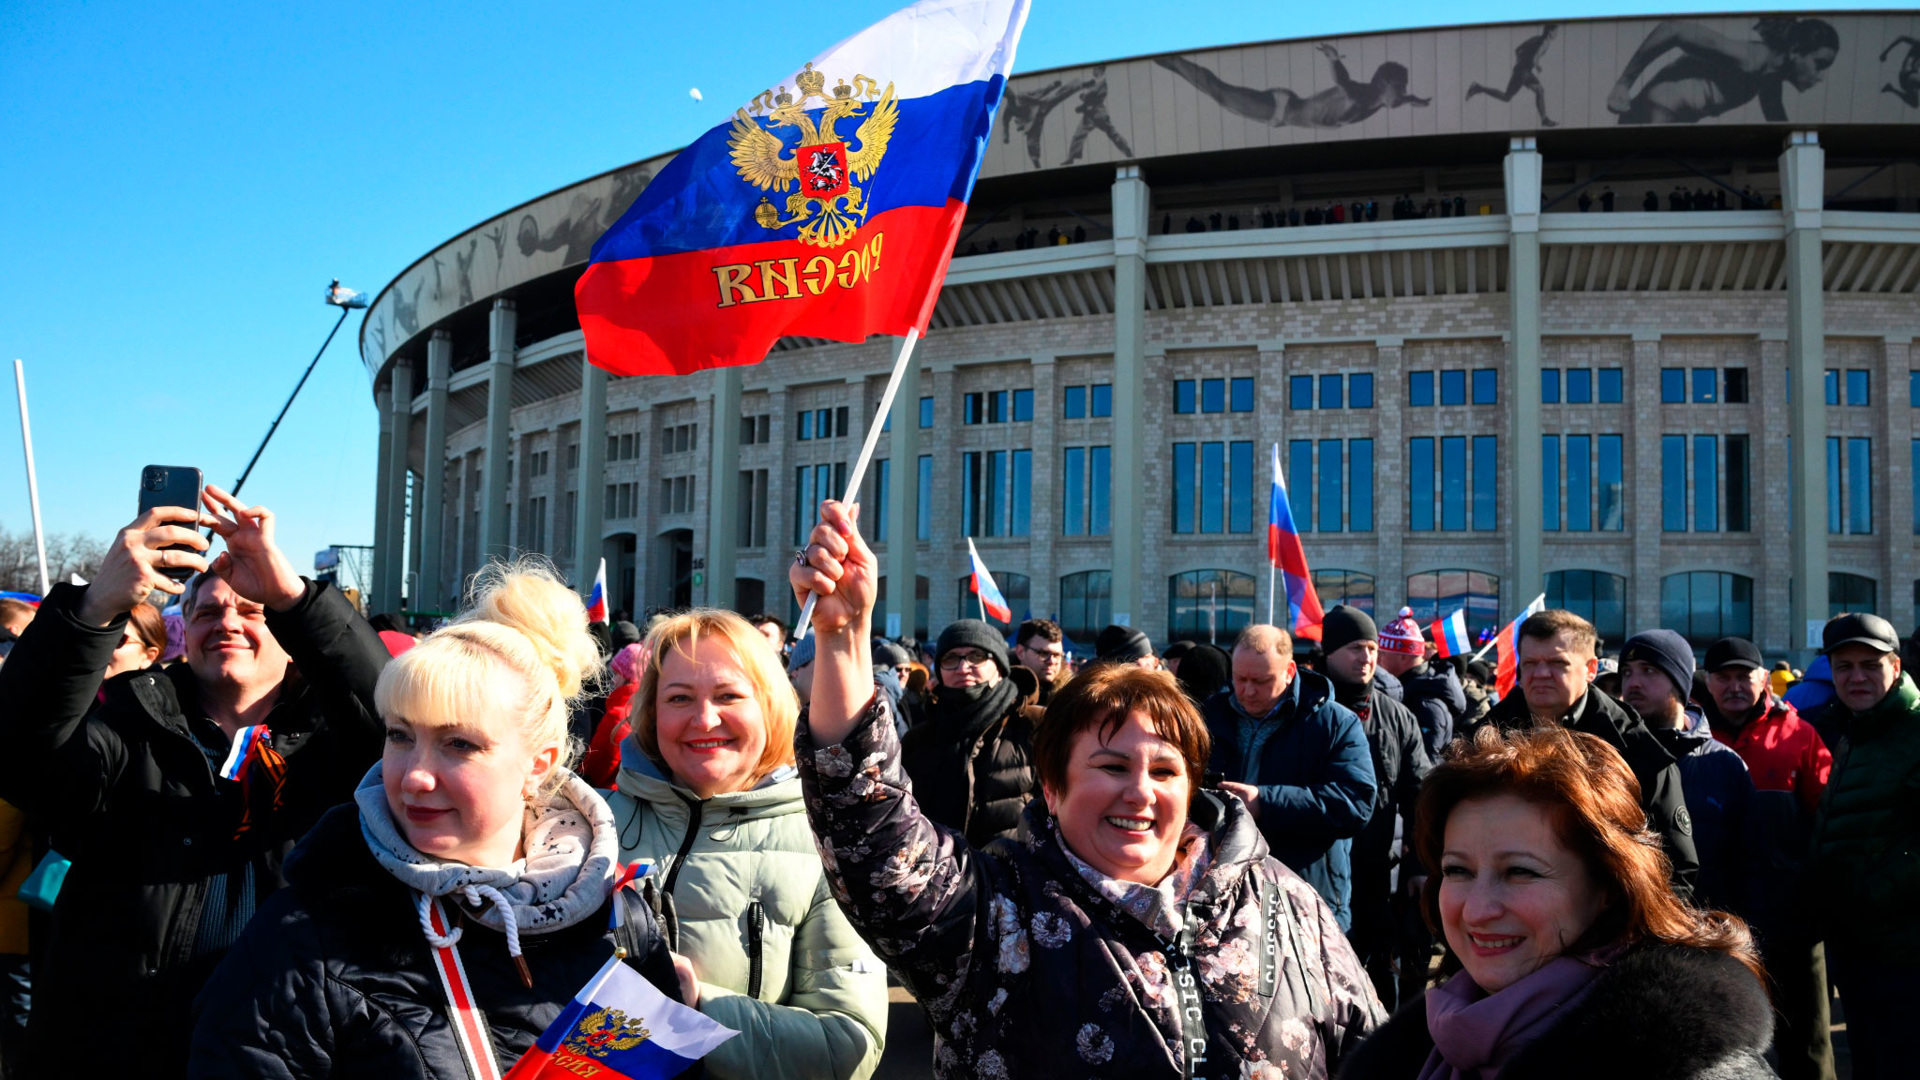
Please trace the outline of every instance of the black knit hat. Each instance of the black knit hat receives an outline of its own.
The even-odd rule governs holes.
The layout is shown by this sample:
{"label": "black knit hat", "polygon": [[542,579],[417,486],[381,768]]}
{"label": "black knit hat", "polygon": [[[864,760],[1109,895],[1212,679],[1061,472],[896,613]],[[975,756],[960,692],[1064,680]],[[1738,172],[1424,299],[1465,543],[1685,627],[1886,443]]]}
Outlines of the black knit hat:
{"label": "black knit hat", "polygon": [[1623,648],[1620,659],[1622,664],[1632,661],[1649,663],[1663,671],[1675,684],[1676,694],[1683,703],[1688,700],[1693,690],[1695,663],[1692,648],[1681,635],[1671,630],[1657,629],[1643,632],[1629,639]]}
{"label": "black knit hat", "polygon": [[1344,604],[1340,604],[1325,612],[1322,627],[1322,647],[1325,654],[1329,655],[1354,642],[1379,640],[1378,630],[1373,620],[1366,612]]}
{"label": "black knit hat", "polygon": [[1095,646],[1096,658],[1102,661],[1129,662],[1153,655],[1152,643],[1145,633],[1135,628],[1114,624],[1103,629],[1096,638]]}
{"label": "black knit hat", "polygon": [[939,635],[934,653],[936,666],[945,653],[963,647],[975,648],[989,655],[994,661],[1003,677],[1010,673],[1011,661],[1005,641],[986,622],[975,619],[962,619],[949,624]]}

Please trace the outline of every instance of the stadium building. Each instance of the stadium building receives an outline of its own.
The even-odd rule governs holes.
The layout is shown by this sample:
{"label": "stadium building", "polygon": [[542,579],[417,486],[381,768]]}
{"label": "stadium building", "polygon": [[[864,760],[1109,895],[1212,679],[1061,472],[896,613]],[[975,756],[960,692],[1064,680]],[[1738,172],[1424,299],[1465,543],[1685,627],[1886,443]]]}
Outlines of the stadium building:
{"label": "stadium building", "polygon": [[[1535,596],[1591,616],[1615,646],[1629,631],[1668,625],[1700,644],[1737,632],[1777,655],[1804,649],[1810,624],[1840,610],[1873,609],[1910,628],[1920,587],[1920,124],[1920,13],[1882,12],[1618,19],[1471,26],[1241,45],[1024,74],[1012,80],[935,314],[863,490],[864,522],[885,569],[885,631],[923,635],[976,608],[965,587],[970,536],[1019,615],[1053,615],[1083,644],[1109,620],[1140,626],[1156,640],[1229,634],[1269,610],[1264,534],[1275,444],[1322,600],[1434,615],[1464,606],[1476,631]],[[466,578],[494,554],[545,551],[584,584],[605,557],[613,607],[635,611],[699,603],[787,611],[786,566],[820,499],[838,495],[899,343],[784,339],[762,365],[674,378],[611,377],[586,363],[572,293],[593,243],[669,160],[666,154],[574,184],[501,213],[424,255],[385,288],[367,313],[359,343],[381,416],[374,595],[377,609],[448,610]]]}

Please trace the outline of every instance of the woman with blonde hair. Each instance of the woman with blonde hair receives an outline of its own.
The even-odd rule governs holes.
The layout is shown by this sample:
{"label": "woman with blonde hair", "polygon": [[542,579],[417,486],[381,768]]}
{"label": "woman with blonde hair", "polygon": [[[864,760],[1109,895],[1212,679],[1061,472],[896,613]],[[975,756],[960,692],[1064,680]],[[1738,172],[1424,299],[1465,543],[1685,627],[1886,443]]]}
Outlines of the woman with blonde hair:
{"label": "woman with blonde hair", "polygon": [[884,970],[845,918],[832,895],[808,825],[792,746],[799,703],[772,644],[744,618],[719,610],[693,610],[655,625],[647,641],[650,656],[633,702],[631,735],[624,741],[615,791],[609,795],[623,860],[652,859],[646,887],[661,908],[685,1002],[741,1033],[705,1058],[709,1078],[865,1078],[876,1069],[884,1044],[887,992]]}
{"label": "woman with blonde hair", "polygon": [[[606,802],[569,769],[568,711],[601,666],[581,602],[544,562],[489,566],[476,583],[472,606],[460,618],[387,664],[376,688],[376,704],[385,725],[385,754],[363,779],[353,803],[328,811],[285,863],[289,887],[268,899],[212,977],[198,1003],[190,1071],[193,1076],[304,1077],[351,1076],[466,1078],[476,1059],[490,1057],[502,1073],[518,1059],[620,946],[634,966],[671,997],[678,991],[670,956],[647,907],[625,889],[612,902],[625,905],[623,926],[609,931],[618,843]],[[480,1023],[466,1026],[451,999],[469,996]],[[467,988],[443,974],[458,968]]]}

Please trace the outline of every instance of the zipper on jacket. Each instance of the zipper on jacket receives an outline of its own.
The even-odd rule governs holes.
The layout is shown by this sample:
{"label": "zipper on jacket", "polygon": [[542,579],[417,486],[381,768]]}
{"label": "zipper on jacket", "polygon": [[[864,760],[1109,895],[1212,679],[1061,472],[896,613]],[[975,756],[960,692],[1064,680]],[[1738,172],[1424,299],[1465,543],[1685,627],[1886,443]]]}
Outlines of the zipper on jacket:
{"label": "zipper on jacket", "polygon": [[763,978],[763,942],[765,919],[764,908],[760,901],[756,900],[749,904],[746,913],[746,926],[748,941],[749,975],[747,995],[756,1000],[760,998]]}
{"label": "zipper on jacket", "polygon": [[698,832],[703,814],[703,801],[677,792],[677,796],[687,805],[690,816],[689,823],[673,864],[669,870],[662,887],[663,894],[671,895],[678,876],[687,858],[698,839]]}

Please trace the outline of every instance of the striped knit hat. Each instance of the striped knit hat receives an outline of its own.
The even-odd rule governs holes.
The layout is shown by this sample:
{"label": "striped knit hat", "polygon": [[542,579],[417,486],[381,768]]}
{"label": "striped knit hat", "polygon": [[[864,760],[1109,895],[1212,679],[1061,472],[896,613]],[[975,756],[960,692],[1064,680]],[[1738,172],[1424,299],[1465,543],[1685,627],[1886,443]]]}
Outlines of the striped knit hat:
{"label": "striped knit hat", "polygon": [[1423,656],[1425,647],[1421,626],[1414,620],[1410,607],[1403,607],[1395,618],[1379,629],[1379,649],[1383,651],[1415,656]]}

